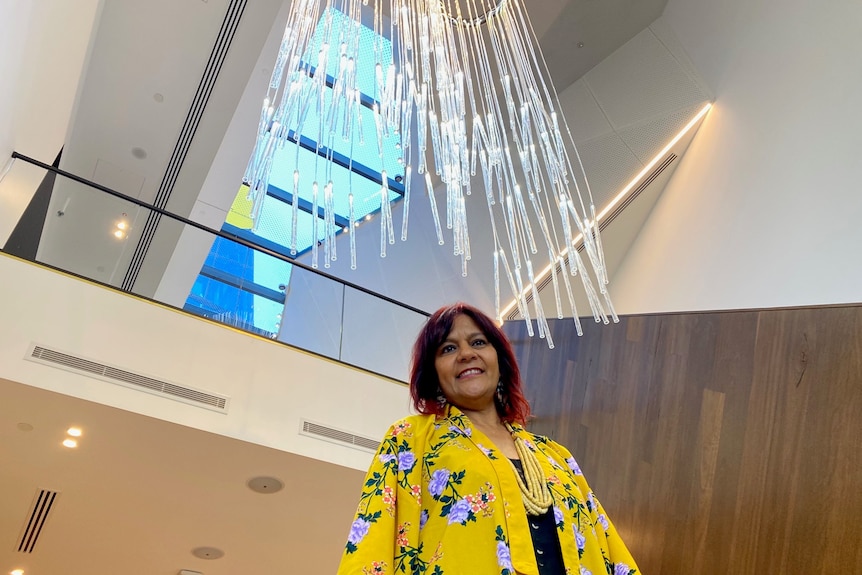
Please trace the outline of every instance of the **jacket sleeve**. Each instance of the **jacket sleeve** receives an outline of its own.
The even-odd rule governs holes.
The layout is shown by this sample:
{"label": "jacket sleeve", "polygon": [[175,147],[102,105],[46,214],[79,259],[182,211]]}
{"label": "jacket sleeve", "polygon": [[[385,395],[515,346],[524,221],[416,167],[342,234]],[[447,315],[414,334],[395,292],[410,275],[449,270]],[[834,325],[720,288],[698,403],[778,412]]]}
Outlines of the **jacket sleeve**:
{"label": "jacket sleeve", "polygon": [[608,573],[616,575],[640,575],[640,572],[631,554],[601,504],[592,491],[572,454],[563,446],[549,439],[546,444],[564,459],[571,476],[586,499],[586,505],[595,526],[597,537],[605,536],[606,548],[603,552]]}
{"label": "jacket sleeve", "polygon": [[[414,523],[418,528],[418,494],[412,484],[420,483],[413,478],[420,473],[419,455],[415,453],[409,426],[403,420],[392,425],[381,442],[365,478],[356,514],[351,525],[337,575],[378,574],[388,574],[402,572],[404,559],[399,551],[412,530]],[[415,513],[415,523],[409,520]]]}

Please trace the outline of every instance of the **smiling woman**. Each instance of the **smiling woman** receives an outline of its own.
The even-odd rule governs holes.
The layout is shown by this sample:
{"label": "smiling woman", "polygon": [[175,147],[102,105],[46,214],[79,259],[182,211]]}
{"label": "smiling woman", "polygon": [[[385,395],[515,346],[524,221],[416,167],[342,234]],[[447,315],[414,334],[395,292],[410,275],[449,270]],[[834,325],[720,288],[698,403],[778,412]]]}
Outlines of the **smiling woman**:
{"label": "smiling woman", "polygon": [[440,308],[424,325],[414,345],[410,387],[416,414],[396,422],[387,433],[368,472],[338,574],[424,573],[431,575],[473,574],[528,575],[632,575],[641,573],[591,489],[572,455],[561,445],[524,429],[531,410],[523,395],[520,372],[508,340],[491,318],[465,303]]}

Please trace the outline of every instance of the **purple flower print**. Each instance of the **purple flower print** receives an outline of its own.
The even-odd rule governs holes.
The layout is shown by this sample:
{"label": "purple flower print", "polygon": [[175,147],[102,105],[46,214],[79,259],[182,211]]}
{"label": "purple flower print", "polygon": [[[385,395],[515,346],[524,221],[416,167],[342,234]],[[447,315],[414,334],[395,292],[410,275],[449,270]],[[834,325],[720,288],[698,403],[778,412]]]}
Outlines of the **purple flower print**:
{"label": "purple flower print", "polygon": [[385,465],[396,459],[398,457],[394,454],[382,454],[378,456],[378,458],[381,463]]}
{"label": "purple flower print", "polygon": [[427,510],[423,510],[420,515],[420,531],[423,529],[429,517],[429,514]]}
{"label": "purple flower print", "polygon": [[498,563],[500,567],[509,571],[513,571],[513,566],[511,560],[511,556],[510,549],[504,541],[497,541],[497,548],[496,552]]}
{"label": "purple flower print", "polygon": [[614,575],[629,575],[630,568],[627,564],[623,563],[617,563],[615,566]]}
{"label": "purple flower print", "polygon": [[586,541],[586,537],[575,528],[575,535],[577,547],[580,551],[584,550]]}
{"label": "purple flower print", "polygon": [[428,491],[434,498],[438,498],[442,493],[446,486],[450,476],[450,472],[446,469],[440,469],[433,472],[428,487]]}
{"label": "purple flower print", "polygon": [[609,524],[607,519],[605,515],[603,514],[599,514],[598,516],[598,520],[606,532],[609,528]]}
{"label": "purple flower print", "polygon": [[369,522],[358,517],[352,524],[348,538],[349,542],[355,545],[359,544],[369,531],[370,526]]}
{"label": "purple flower print", "polygon": [[398,471],[410,471],[413,467],[415,463],[415,455],[410,451],[405,451],[398,454]]}
{"label": "purple flower print", "polygon": [[464,499],[460,499],[450,508],[448,516],[448,524],[459,523],[465,523],[469,515],[471,507],[469,502]]}
{"label": "purple flower print", "polygon": [[562,511],[555,505],[554,504],[553,509],[555,523],[558,525],[562,523],[563,523],[564,516]]}
{"label": "purple flower print", "polygon": [[592,572],[587,569],[583,566],[581,566],[580,569],[579,575],[592,575]]}
{"label": "purple flower print", "polygon": [[574,458],[571,457],[566,459],[566,462],[575,475],[583,475],[583,474],[578,464]]}

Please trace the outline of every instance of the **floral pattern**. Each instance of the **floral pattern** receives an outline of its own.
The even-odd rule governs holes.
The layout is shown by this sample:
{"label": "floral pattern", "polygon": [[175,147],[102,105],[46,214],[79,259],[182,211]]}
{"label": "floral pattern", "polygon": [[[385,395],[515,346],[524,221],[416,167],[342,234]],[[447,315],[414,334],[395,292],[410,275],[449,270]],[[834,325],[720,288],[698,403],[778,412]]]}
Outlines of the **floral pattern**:
{"label": "floral pattern", "polygon": [[[451,575],[462,573],[489,573],[534,575],[538,573],[525,513],[512,466],[504,457],[498,456],[492,442],[469,423],[469,419],[452,406],[445,417],[412,416],[395,423],[386,434],[368,471],[355,517],[349,531],[338,575],[396,575],[400,574]],[[590,490],[576,461],[564,447],[515,425],[515,432],[538,457],[554,499],[553,512],[567,573],[582,575],[640,575],[638,568],[597,499]]]}

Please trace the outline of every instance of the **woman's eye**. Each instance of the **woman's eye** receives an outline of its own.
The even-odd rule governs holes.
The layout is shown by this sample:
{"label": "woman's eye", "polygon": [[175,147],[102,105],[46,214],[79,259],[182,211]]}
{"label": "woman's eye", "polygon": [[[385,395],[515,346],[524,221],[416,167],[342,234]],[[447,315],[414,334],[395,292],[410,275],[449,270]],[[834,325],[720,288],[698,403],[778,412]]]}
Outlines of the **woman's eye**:
{"label": "woman's eye", "polygon": [[446,345],[441,348],[441,353],[445,354],[454,351],[455,347],[454,345]]}
{"label": "woman's eye", "polygon": [[486,340],[478,339],[476,341],[475,339],[472,345],[475,347],[481,347],[487,344]]}

